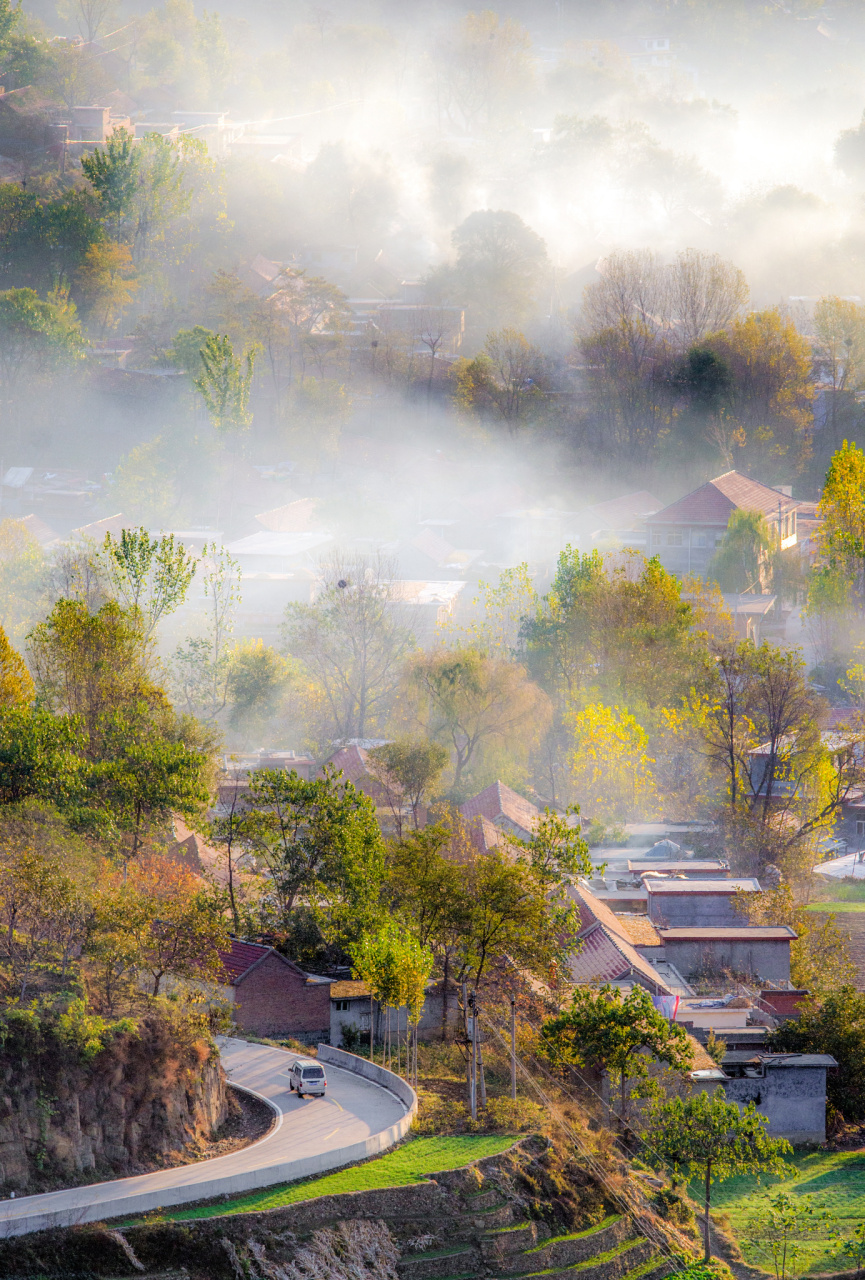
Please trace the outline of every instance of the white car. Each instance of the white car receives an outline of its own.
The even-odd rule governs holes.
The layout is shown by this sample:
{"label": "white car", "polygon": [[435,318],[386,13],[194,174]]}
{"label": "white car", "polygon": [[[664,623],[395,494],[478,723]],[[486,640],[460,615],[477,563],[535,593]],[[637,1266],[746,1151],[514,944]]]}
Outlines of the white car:
{"label": "white car", "polygon": [[308,1059],[296,1059],[289,1071],[290,1085],[290,1091],[297,1092],[300,1097],[305,1095],[323,1097],[327,1086],[327,1082],[324,1068],[314,1060]]}

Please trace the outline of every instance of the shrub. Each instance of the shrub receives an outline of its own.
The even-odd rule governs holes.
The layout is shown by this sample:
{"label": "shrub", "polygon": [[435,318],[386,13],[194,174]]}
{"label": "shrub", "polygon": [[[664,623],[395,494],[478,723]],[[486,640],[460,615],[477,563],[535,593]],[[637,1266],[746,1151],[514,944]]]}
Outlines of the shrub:
{"label": "shrub", "polygon": [[470,1127],[469,1113],[465,1103],[438,1095],[425,1090],[418,1090],[419,1108],[413,1127],[418,1134],[427,1135],[439,1135],[460,1133]]}
{"label": "shrub", "polygon": [[[678,1226],[688,1228],[694,1225],[695,1217],[691,1208],[673,1188],[660,1188],[652,1198],[652,1204],[660,1216]],[[693,1277],[693,1280],[705,1280],[705,1278]]]}
{"label": "shrub", "polygon": [[526,1098],[497,1097],[488,1099],[487,1105],[482,1114],[483,1127],[499,1132],[538,1132],[545,1131],[549,1123],[549,1118],[545,1108]]}

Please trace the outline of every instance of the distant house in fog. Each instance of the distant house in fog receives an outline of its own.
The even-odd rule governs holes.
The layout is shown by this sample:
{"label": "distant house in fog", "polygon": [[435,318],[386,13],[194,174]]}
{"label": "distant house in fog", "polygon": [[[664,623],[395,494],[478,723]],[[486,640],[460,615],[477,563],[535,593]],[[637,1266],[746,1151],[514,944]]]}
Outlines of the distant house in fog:
{"label": "distant house in fog", "polygon": [[646,524],[651,536],[647,554],[658,556],[666,569],[680,576],[690,573],[704,574],[726,532],[730,516],[734,510],[758,511],[779,538],[783,550],[797,545],[797,511],[801,504],[790,496],[787,486],[773,488],[748,478],[735,471],[730,471],[710,481],[666,507],[647,517]]}

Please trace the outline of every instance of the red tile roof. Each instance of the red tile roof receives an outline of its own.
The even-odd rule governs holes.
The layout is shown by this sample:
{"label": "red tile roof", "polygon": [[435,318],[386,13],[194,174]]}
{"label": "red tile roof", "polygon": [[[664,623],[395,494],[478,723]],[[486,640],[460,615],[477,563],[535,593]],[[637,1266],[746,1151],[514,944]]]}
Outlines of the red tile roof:
{"label": "red tile roof", "polygon": [[735,509],[757,510],[765,516],[777,514],[779,505],[783,514],[798,509],[799,503],[770,487],[746,477],[735,471],[731,471],[710,481],[668,506],[648,517],[648,524],[702,524],[726,526],[731,512]]}
{"label": "red tile roof", "polygon": [[655,992],[661,994],[674,994],[650,964],[627,942],[602,925],[597,925],[581,936],[578,948],[568,958],[568,968],[572,981],[578,984],[606,983],[631,976],[640,978]]}
{"label": "red tile roof", "polygon": [[605,982],[635,974],[641,976],[656,991],[666,994],[674,994],[645,958],[635,949],[625,921],[619,919],[609,907],[582,885],[574,884],[569,887],[569,895],[575,903],[580,917],[581,929],[578,939],[578,949],[569,957],[568,964],[574,982]]}
{"label": "red tile roof", "polygon": [[233,937],[230,950],[219,952],[224,972],[224,980],[230,985],[235,985],[244,979],[246,975],[269,955],[273,955],[292,971],[310,984],[332,983],[330,979],[308,974],[272,947],[248,942]]}
{"label": "red tile roof", "polygon": [[540,811],[535,805],[498,780],[460,806],[460,811],[467,821],[479,816],[497,824],[503,818],[528,833],[533,831],[540,817]]}
{"label": "red tile roof", "polygon": [[219,953],[228,982],[232,985],[270,952],[273,948],[257,944],[245,942],[233,938],[230,951],[223,951]]}

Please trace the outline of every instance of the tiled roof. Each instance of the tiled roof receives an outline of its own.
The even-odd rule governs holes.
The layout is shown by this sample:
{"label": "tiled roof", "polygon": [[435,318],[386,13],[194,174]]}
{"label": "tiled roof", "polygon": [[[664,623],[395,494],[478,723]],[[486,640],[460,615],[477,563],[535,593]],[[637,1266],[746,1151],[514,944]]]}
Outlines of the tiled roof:
{"label": "tiled roof", "polygon": [[578,948],[569,956],[567,961],[571,980],[578,984],[611,982],[631,975],[637,975],[643,978],[652,990],[661,994],[673,994],[653,968],[633,947],[630,942],[615,934],[605,926],[598,924],[580,937]]}
{"label": "tiled roof", "polygon": [[219,952],[225,974],[232,985],[270,952],[273,948],[236,939],[232,939],[231,950]]}
{"label": "tiled roof", "polygon": [[[580,917],[579,949],[570,957],[568,962],[573,980],[578,982],[611,981],[633,972],[645,978],[653,988],[663,993],[672,994],[667,985],[651,966],[636,950],[623,918],[615,915],[610,908],[582,885],[570,885],[569,895],[576,904]],[[659,939],[650,945],[661,945]]]}
{"label": "tiled roof", "polygon": [[300,967],[279,953],[274,948],[233,938],[230,950],[219,951],[224,973],[224,980],[230,985],[235,985],[245,977],[255,966],[269,955],[273,955],[309,985],[332,984],[330,979],[305,973]]}
{"label": "tiled roof", "polygon": [[510,820],[513,824],[528,832],[533,831],[541,814],[536,806],[498,780],[460,806],[460,812],[468,820],[478,817],[483,817],[494,823],[503,818]]}
{"label": "tiled roof", "polygon": [[780,506],[782,514],[797,509],[799,503],[774,489],[746,477],[735,471],[731,471],[710,481],[668,506],[648,517],[648,524],[702,524],[726,526],[733,509],[757,510],[765,516],[776,515]]}
{"label": "tiled roof", "polygon": [[471,838],[480,852],[485,853],[498,846],[502,839],[502,832],[492,821],[482,815],[477,815],[469,821]]}
{"label": "tiled roof", "polygon": [[365,779],[369,777],[366,761],[367,754],[365,750],[355,745],[340,747],[325,763],[336,770],[341,770],[347,779],[357,786],[361,779]]}

